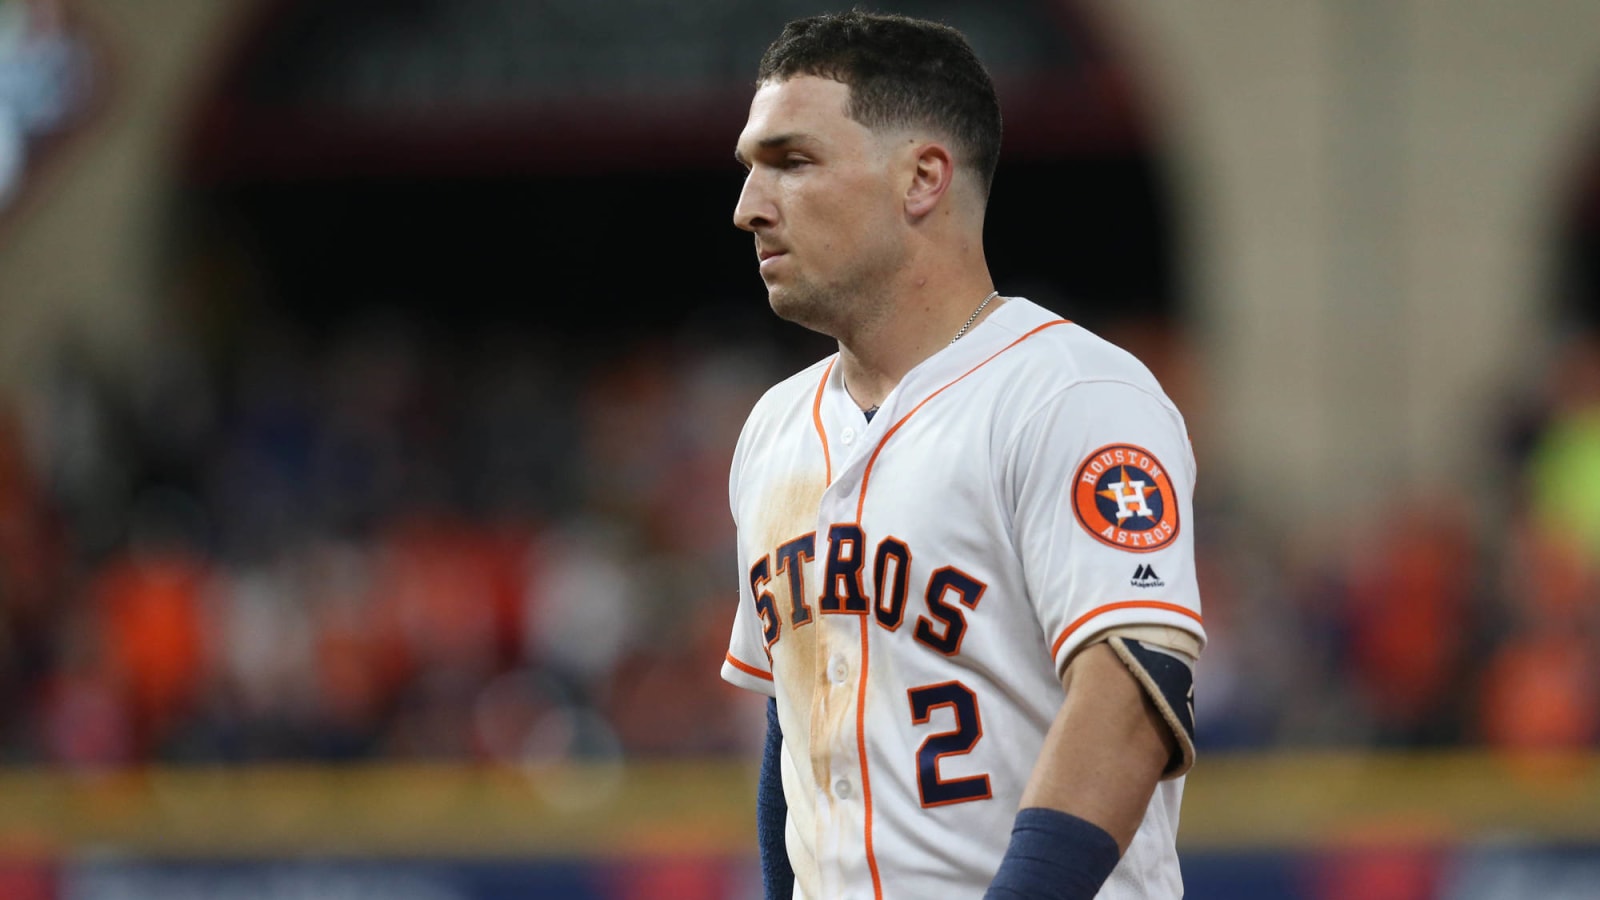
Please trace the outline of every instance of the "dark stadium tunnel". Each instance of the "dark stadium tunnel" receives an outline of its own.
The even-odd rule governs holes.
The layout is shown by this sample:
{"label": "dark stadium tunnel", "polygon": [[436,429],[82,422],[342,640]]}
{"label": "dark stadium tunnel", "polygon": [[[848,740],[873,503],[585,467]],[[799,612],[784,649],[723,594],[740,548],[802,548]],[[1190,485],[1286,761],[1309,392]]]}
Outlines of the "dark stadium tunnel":
{"label": "dark stadium tunnel", "polygon": [[[769,317],[749,238],[730,223],[743,174],[731,161],[726,172],[650,171],[576,175],[409,179],[359,179],[230,185],[207,190],[193,200],[210,208],[206,218],[227,218],[251,250],[280,311],[319,330],[379,307],[397,308],[445,330],[475,329],[506,321],[580,337],[667,332],[684,327],[716,330],[719,319],[748,328]],[[1175,292],[1164,184],[1149,157],[1129,156],[1003,164],[991,203],[987,240],[996,285],[1004,292],[1029,295],[1085,322],[1170,313]]]}
{"label": "dark stadium tunnel", "polygon": [[[730,157],[748,105],[754,58],[786,19],[822,9],[808,0],[778,0],[761,10],[736,4],[669,8],[620,0],[605,11],[574,0],[510,5],[489,0],[411,0],[401,5],[352,0],[264,0],[242,23],[211,84],[199,93],[180,165],[172,244],[176,271],[187,272],[208,255],[241,262],[254,281],[247,291],[227,279],[199,280],[210,296],[189,299],[211,319],[290,321],[308,336],[338,331],[379,311],[397,312],[435,333],[464,337],[513,327],[595,346],[679,333],[736,341],[751,335],[775,335],[808,353],[830,345],[770,316],[748,238],[730,224],[743,173]],[[942,19],[963,28],[990,64],[1006,115],[1005,149],[990,206],[985,248],[999,289],[1036,300],[1088,325],[1180,316],[1171,187],[1132,77],[1073,0],[1005,0],[979,7],[928,0],[901,0],[892,10]]]}

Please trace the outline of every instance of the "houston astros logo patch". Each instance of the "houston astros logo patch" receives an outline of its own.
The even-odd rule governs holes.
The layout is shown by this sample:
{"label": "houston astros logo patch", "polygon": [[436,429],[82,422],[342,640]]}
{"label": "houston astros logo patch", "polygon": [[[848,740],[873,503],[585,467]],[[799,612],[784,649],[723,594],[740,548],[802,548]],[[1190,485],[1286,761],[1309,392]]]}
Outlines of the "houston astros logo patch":
{"label": "houston astros logo patch", "polygon": [[1117,444],[1104,446],[1090,454],[1077,470],[1072,489],[1076,517],[1088,532],[1109,546],[1136,552],[1148,552],[1168,545],[1178,533],[1179,523],[1177,500],[1164,466],[1148,451],[1134,445]]}

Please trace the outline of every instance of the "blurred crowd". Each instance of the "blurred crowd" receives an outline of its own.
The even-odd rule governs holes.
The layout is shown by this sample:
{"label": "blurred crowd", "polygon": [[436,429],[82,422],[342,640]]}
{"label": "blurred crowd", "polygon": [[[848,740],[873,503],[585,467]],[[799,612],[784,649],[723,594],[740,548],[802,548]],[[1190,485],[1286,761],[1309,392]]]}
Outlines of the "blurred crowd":
{"label": "blurred crowd", "polygon": [[[289,328],[260,328],[225,367],[180,340],[137,377],[112,377],[84,353],[62,352],[49,374],[0,404],[0,760],[83,768],[139,762],[394,759],[526,761],[746,753],[761,739],[760,703],[717,678],[733,608],[732,526],[726,509],[727,466],[741,421],[760,392],[799,363],[769,349],[669,339],[641,342],[613,356],[521,334],[461,343],[398,318],[358,323],[341,336],[311,341]],[[1594,747],[1600,731],[1600,344],[1580,340],[1552,370],[1540,398],[1517,402],[1501,437],[1502,476],[1474,495],[1412,494],[1356,534],[1255,534],[1222,493],[1201,494],[1201,575],[1209,637],[1197,701],[1203,747]],[[1150,343],[1151,363],[1185,405],[1179,341]]]}
{"label": "blurred crowd", "polygon": [[1339,530],[1313,525],[1300,533],[1262,534],[1225,508],[1211,510],[1200,556],[1209,642],[1196,692],[1202,740],[1215,748],[1250,746],[1431,748],[1465,746],[1511,751],[1566,751],[1600,746],[1600,337],[1585,336],[1570,341],[1527,389],[1509,391],[1499,408],[1486,400],[1482,420],[1462,423],[1461,439],[1482,444],[1488,464],[1483,483],[1470,486],[1396,486],[1391,504],[1355,527]]}
{"label": "blurred crowd", "polygon": [[90,766],[148,760],[205,761],[392,758],[526,760],[736,752],[761,738],[760,709],[718,679],[732,611],[732,527],[727,514],[727,467],[742,418],[772,374],[738,352],[684,350],[662,341],[611,359],[509,337],[450,347],[399,320],[367,323],[315,346],[278,328],[251,335],[245,353],[222,374],[175,341],[154,371],[110,379],[85,357],[65,353],[51,375],[14,399],[0,417],[0,753],[4,760]]}

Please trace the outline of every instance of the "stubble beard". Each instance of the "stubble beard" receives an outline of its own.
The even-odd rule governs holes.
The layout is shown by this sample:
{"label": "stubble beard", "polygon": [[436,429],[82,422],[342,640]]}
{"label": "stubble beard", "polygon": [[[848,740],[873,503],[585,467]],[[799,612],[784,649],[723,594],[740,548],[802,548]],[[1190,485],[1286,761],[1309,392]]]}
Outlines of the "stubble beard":
{"label": "stubble beard", "polygon": [[769,286],[769,305],[779,317],[848,344],[852,336],[881,321],[889,312],[891,278],[901,267],[906,255],[903,247],[885,245],[864,256],[857,265],[840,279],[825,283],[802,277],[791,283]]}
{"label": "stubble beard", "polygon": [[842,286],[822,285],[809,281],[769,287],[769,303],[775,314],[785,320],[824,334],[837,337],[842,311],[849,306],[853,291]]}

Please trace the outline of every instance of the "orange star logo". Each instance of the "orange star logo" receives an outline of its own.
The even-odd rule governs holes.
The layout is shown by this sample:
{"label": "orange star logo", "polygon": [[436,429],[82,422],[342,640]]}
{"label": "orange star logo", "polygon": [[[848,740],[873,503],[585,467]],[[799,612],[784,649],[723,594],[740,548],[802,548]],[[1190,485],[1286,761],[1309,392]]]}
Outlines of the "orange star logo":
{"label": "orange star logo", "polygon": [[1164,465],[1149,451],[1132,444],[1109,444],[1094,451],[1083,460],[1073,480],[1072,501],[1077,519],[1087,532],[1104,545],[1137,553],[1153,552],[1171,543],[1180,531],[1178,496]]}
{"label": "orange star logo", "polygon": [[1154,513],[1144,500],[1157,491],[1156,487],[1129,478],[1126,466],[1119,467],[1121,481],[1104,490],[1096,493],[1119,504],[1119,518],[1139,517],[1154,518]]}

